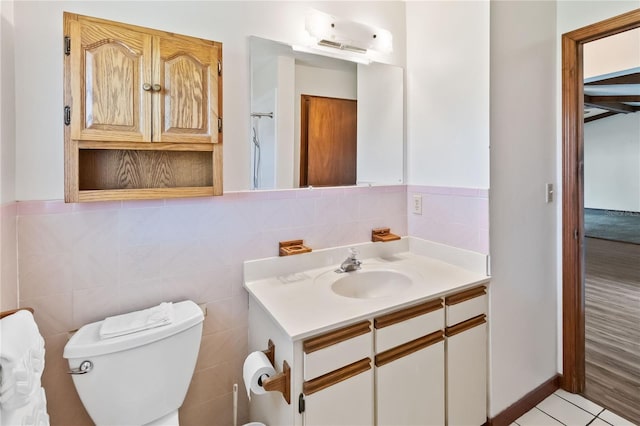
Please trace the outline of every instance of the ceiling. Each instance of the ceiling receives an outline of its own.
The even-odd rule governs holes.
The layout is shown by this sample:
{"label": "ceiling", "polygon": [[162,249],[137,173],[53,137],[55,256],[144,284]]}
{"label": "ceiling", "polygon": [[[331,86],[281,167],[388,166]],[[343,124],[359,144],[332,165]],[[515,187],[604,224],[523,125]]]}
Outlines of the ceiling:
{"label": "ceiling", "polygon": [[585,123],[619,114],[628,114],[640,111],[640,67],[637,67],[622,71],[591,77],[584,80],[584,117]]}

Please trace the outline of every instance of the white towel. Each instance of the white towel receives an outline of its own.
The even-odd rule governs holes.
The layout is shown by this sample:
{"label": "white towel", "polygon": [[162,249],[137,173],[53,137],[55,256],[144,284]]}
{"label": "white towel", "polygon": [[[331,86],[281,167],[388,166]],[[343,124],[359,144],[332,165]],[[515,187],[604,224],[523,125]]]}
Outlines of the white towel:
{"label": "white towel", "polygon": [[29,403],[41,385],[41,377],[44,367],[44,341],[30,311],[21,310],[0,320],[0,407],[3,411],[16,409]]}
{"label": "white towel", "polygon": [[50,423],[46,408],[46,399],[44,389],[41,387],[37,389],[29,403],[16,409],[12,410],[0,408],[0,418],[2,421],[2,425],[39,426],[49,426]]}
{"label": "white towel", "polygon": [[133,333],[170,324],[173,322],[173,307],[171,302],[164,302],[157,306],[143,310],[120,315],[106,318],[101,325],[99,334],[101,339],[106,339]]}

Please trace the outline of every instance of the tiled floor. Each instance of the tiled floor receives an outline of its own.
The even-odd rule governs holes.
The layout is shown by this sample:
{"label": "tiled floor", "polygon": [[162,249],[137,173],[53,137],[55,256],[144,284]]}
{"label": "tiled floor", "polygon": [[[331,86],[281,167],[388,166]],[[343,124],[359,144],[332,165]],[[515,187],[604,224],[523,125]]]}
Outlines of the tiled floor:
{"label": "tiled floor", "polygon": [[567,393],[566,391],[560,389],[515,421],[513,425],[524,426],[557,426],[561,425],[572,426],[638,426],[588,400],[579,395]]}

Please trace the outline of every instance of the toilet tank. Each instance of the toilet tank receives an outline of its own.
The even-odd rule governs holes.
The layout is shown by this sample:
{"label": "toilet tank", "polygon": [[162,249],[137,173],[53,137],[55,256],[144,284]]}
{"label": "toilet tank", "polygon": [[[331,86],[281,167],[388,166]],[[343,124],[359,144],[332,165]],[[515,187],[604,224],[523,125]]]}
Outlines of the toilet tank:
{"label": "toilet tank", "polygon": [[94,365],[89,373],[72,375],[75,386],[86,410],[97,425],[143,425],[175,411],[182,405],[193,374],[201,341],[203,314],[201,309],[192,301],[173,303],[174,319],[171,324],[109,339],[100,339],[99,332],[102,321],[85,325],[74,334],[65,347],[63,355],[68,361],[71,369],[78,368],[86,359]]}

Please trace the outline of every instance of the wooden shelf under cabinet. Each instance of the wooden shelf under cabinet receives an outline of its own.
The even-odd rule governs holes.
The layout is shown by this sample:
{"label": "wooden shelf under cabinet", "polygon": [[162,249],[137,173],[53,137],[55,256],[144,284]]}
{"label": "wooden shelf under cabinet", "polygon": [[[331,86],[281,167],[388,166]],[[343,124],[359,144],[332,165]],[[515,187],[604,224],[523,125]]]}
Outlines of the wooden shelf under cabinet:
{"label": "wooden shelf under cabinet", "polygon": [[[109,141],[100,148],[77,148],[77,170],[71,175],[78,196],[65,200],[69,202],[76,202],[193,197],[222,195],[222,185],[216,183],[222,180],[221,160],[216,160],[216,156],[221,154],[221,146],[209,144],[196,147],[203,150],[184,150],[182,145],[170,146],[165,149],[151,149],[138,143],[117,145],[112,145]],[[100,146],[95,142],[84,146]],[[135,145],[128,149],[122,149],[128,145]]]}

